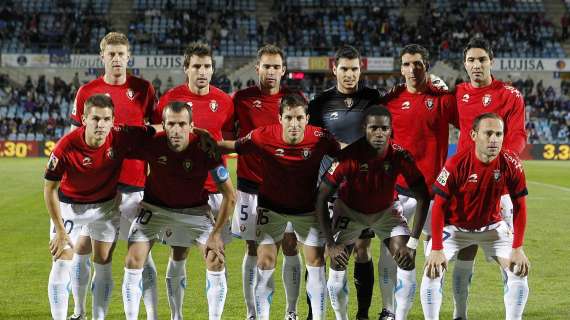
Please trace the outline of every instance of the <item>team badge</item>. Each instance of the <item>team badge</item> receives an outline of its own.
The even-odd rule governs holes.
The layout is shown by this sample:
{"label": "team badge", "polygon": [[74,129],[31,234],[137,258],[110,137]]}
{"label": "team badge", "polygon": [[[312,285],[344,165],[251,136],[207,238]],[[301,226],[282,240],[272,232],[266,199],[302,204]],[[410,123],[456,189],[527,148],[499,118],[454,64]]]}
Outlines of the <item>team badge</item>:
{"label": "team badge", "polygon": [[110,147],[107,151],[107,157],[112,160],[116,159],[115,158],[115,154],[112,147]]}
{"label": "team badge", "polygon": [[127,97],[131,100],[133,100],[135,96],[135,93],[134,92],[130,87],[126,92]]}
{"label": "team badge", "polygon": [[184,170],[188,172],[192,170],[192,165],[193,165],[191,160],[187,159],[185,160],[184,160],[182,164],[184,169]]}
{"label": "team badge", "polygon": [[497,169],[493,171],[493,176],[496,182],[497,181],[500,179],[501,174],[499,169]]}
{"label": "team badge", "polygon": [[331,165],[328,170],[328,173],[332,175],[335,171],[339,164],[339,162],[338,161],[334,161]]}
{"label": "team badge", "polygon": [[385,172],[389,172],[391,170],[391,166],[392,167],[390,162],[389,161],[385,161],[383,164],[384,170]]}
{"label": "team badge", "polygon": [[302,155],[304,159],[308,159],[311,155],[311,149],[309,148],[303,148]]}
{"label": "team badge", "polygon": [[85,166],[91,166],[92,164],[92,159],[89,157],[85,157],[82,162],[82,165]]}
{"label": "team badge", "polygon": [[167,163],[167,157],[165,156],[161,156],[157,158],[157,163],[162,165],[166,165]]}
{"label": "team badge", "polygon": [[262,102],[260,100],[256,100],[254,101],[253,102],[252,107],[260,109],[258,108],[262,108]]}
{"label": "team badge", "polygon": [[240,230],[241,232],[245,232],[246,231],[246,227],[243,223],[241,226],[240,224]]}
{"label": "team badge", "polygon": [[173,233],[171,229],[169,228],[165,230],[165,233],[166,237],[170,238],[171,237]]}
{"label": "team badge", "polygon": [[279,156],[282,157],[286,154],[283,153],[285,153],[284,149],[280,148],[277,148],[275,151],[275,156]]}
{"label": "team badge", "polygon": [[368,172],[369,167],[367,163],[363,163],[365,164],[361,164],[359,167],[359,171],[362,172]]}
{"label": "team badge", "polygon": [[349,98],[344,99],[345,106],[350,109],[351,107],[352,109],[353,103],[354,103],[352,98],[348,97]]}
{"label": "team badge", "polygon": [[217,100],[211,100],[209,106],[212,111],[212,112],[216,112],[217,111],[219,106],[217,102],[215,101]]}
{"label": "team badge", "polygon": [[490,94],[486,94],[482,99],[483,106],[486,107],[491,103],[491,96]]}
{"label": "team badge", "polygon": [[410,102],[408,101],[406,101],[402,103],[401,108],[403,110],[410,109]]}
{"label": "team badge", "polygon": [[190,108],[194,107],[193,106],[193,103],[191,102],[186,102],[186,105]]}
{"label": "team badge", "polygon": [[444,167],[438,176],[436,180],[437,180],[438,184],[439,183],[443,186],[445,186],[448,178],[449,177],[449,173]]}
{"label": "team badge", "polygon": [[429,98],[425,100],[425,106],[426,106],[428,110],[432,110],[434,105],[434,102],[432,98]]}
{"label": "team badge", "polygon": [[53,171],[56,169],[59,159],[52,153],[48,162],[47,167],[48,170]]}
{"label": "team badge", "polygon": [[469,102],[470,97],[469,94],[464,94],[462,98],[462,101],[465,103]]}

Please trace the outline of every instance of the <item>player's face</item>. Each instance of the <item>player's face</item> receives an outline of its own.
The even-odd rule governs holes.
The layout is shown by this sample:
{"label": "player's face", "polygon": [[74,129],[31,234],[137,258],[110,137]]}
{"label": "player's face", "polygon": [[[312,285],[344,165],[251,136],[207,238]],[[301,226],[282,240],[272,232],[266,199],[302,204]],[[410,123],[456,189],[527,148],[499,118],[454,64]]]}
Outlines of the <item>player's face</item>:
{"label": "player's face", "polygon": [[504,126],[502,121],[498,119],[484,119],[480,121],[478,131],[471,131],[471,136],[476,145],[477,153],[485,155],[488,157],[493,157],[498,155],[501,149],[503,141],[504,135]]}
{"label": "player's face", "polygon": [[279,54],[265,54],[262,55],[258,65],[256,67],[256,71],[259,77],[259,82],[261,87],[268,89],[279,88],[281,79],[285,73],[285,66],[283,66],[283,60]]}
{"label": "player's face", "polygon": [[391,122],[389,118],[385,116],[369,116],[366,121],[364,129],[366,138],[368,142],[373,148],[379,152],[383,152],[385,149],[392,132]]}
{"label": "player's face", "polygon": [[85,127],[85,137],[87,141],[92,141],[94,140],[98,142],[105,140],[113,126],[114,117],[113,116],[113,110],[110,108],[90,107],[88,109],[88,113],[82,116],[82,122]]}
{"label": "player's face", "polygon": [[422,55],[418,53],[412,54],[407,53],[402,56],[401,61],[401,73],[404,77],[408,86],[416,87],[426,81],[426,75],[427,67],[422,59]]}
{"label": "player's face", "polygon": [[360,76],[361,71],[360,66],[360,60],[357,58],[354,59],[340,58],[337,64],[333,68],[333,72],[336,77],[337,81],[337,87],[341,92],[348,91],[354,91],[357,87]]}
{"label": "player's face", "polygon": [[472,48],[467,51],[465,58],[464,65],[467,72],[472,83],[479,84],[487,84],[491,82],[491,69],[493,61],[485,50],[480,48]]}
{"label": "player's face", "polygon": [[185,150],[189,143],[189,135],[192,131],[192,124],[190,120],[189,114],[187,110],[183,110],[182,112],[174,112],[171,110],[167,110],[164,117],[163,122],[163,126],[167,136],[169,146],[173,151],[178,152]]}
{"label": "player's face", "polygon": [[118,77],[126,75],[126,70],[130,56],[127,45],[116,44],[118,45],[108,44],[105,48],[101,55],[105,70],[105,73]]}
{"label": "player's face", "polygon": [[213,73],[213,64],[211,56],[202,56],[192,55],[190,58],[189,65],[185,72],[188,78],[189,85],[198,89],[204,88],[208,86],[211,80]]}
{"label": "player's face", "polygon": [[295,143],[300,141],[304,136],[305,128],[308,122],[308,116],[305,111],[304,107],[299,106],[297,107],[291,107],[285,108],[282,115],[279,116],[279,121],[282,127],[283,131],[283,137],[286,143]]}

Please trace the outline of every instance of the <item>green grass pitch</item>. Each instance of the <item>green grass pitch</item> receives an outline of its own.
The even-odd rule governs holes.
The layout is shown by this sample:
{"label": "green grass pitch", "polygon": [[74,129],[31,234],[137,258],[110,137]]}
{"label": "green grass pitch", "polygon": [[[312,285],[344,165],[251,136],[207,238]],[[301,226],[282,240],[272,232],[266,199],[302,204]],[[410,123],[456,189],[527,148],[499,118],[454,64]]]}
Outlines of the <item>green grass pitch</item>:
{"label": "green grass pitch", "polygon": [[[51,260],[48,248],[48,217],[42,197],[43,171],[47,159],[4,159],[0,160],[0,235],[2,239],[0,254],[0,319],[50,319],[47,293],[47,282]],[[532,263],[530,278],[530,296],[525,313],[525,319],[570,319],[570,279],[568,275],[570,258],[569,239],[567,229],[570,224],[570,162],[525,161],[524,165],[526,170],[529,192],[528,204],[529,214],[525,244],[525,250]],[[503,288],[498,266],[485,262],[479,253],[471,290],[469,311],[471,319],[504,319]],[[184,312],[187,319],[207,319],[207,304],[205,296],[205,268],[201,257],[195,248],[191,250],[187,266],[188,286],[185,299]],[[244,243],[235,240],[226,248],[229,288],[223,319],[245,319],[245,309],[241,289],[241,263],[244,251]],[[124,319],[120,287],[122,282],[124,257],[126,246],[122,241],[115,251],[113,264],[115,287],[108,316],[109,319]],[[169,312],[164,281],[165,270],[168,257],[168,248],[157,244],[153,251],[159,274],[159,313],[161,319],[169,319]],[[280,277],[281,259],[279,259],[276,274],[276,290],[272,307],[272,319],[282,319],[284,312],[284,293]],[[451,282],[449,276],[445,288],[442,319],[450,319],[452,315]],[[378,287],[376,283],[370,315],[371,319],[376,319],[381,304]],[[418,293],[409,319],[423,319]],[[354,317],[356,305],[353,283],[351,279],[350,318]],[[306,317],[306,303],[302,294],[299,304],[300,320]],[[416,265],[423,266],[423,253],[420,249]],[[376,262],[379,241],[375,240],[373,250]],[[332,319],[335,315],[329,307],[328,318]],[[144,319],[144,308],[141,304],[141,319]],[[418,270],[418,288],[421,280]]]}

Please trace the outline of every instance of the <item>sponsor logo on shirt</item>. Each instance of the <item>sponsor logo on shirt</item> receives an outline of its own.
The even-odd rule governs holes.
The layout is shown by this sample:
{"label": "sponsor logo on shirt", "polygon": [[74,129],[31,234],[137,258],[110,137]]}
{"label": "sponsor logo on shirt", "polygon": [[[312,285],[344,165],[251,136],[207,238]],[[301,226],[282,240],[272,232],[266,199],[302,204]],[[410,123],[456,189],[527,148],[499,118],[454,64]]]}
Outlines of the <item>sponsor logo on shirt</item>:
{"label": "sponsor logo on shirt", "polygon": [[359,171],[362,172],[368,172],[368,170],[369,168],[367,163],[364,163],[359,166]]}
{"label": "sponsor logo on shirt", "polygon": [[167,156],[161,156],[157,158],[157,163],[163,165],[167,165]]}
{"label": "sponsor logo on shirt", "polygon": [[212,111],[212,112],[216,112],[217,111],[219,106],[216,100],[211,100],[209,106]]}
{"label": "sponsor logo on shirt", "polygon": [[469,102],[470,96],[469,94],[464,94],[462,98],[462,101],[465,103]]}
{"label": "sponsor logo on shirt", "polygon": [[425,100],[425,105],[428,110],[432,110],[434,105],[434,102],[432,98],[429,98]]}
{"label": "sponsor logo on shirt", "polygon": [[499,169],[495,169],[493,172],[493,176],[495,181],[498,181],[500,178],[501,174]]}
{"label": "sponsor logo on shirt", "polygon": [[128,88],[126,92],[126,94],[128,98],[128,99],[132,101],[133,100],[135,96],[135,92],[130,88]]}
{"label": "sponsor logo on shirt", "polygon": [[333,112],[332,114],[331,112],[329,119],[332,120],[336,120],[340,117],[339,116],[338,112]]}
{"label": "sponsor logo on shirt", "polygon": [[285,154],[283,153],[285,153],[284,149],[280,148],[277,148],[275,151],[275,156],[283,157]]}
{"label": "sponsor logo on shirt", "polygon": [[482,99],[483,106],[486,107],[491,103],[492,99],[490,94],[485,94]]}
{"label": "sponsor logo on shirt", "polygon": [[89,157],[85,157],[82,162],[82,165],[85,166],[91,166],[92,164],[92,159]]}
{"label": "sponsor logo on shirt", "polygon": [[112,160],[116,159],[115,158],[115,154],[112,147],[110,147],[107,151],[107,157]]}
{"label": "sponsor logo on shirt", "polygon": [[314,135],[317,137],[324,137],[325,135],[326,134],[322,131],[316,130],[315,132],[314,130]]}
{"label": "sponsor logo on shirt", "polygon": [[190,172],[192,169],[192,165],[193,167],[192,161],[188,159],[187,159],[183,161],[182,165],[185,171]]}
{"label": "sponsor logo on shirt", "polygon": [[436,180],[437,180],[438,184],[439,183],[443,186],[445,186],[447,182],[447,180],[449,176],[449,173],[444,167],[438,176]]}
{"label": "sponsor logo on shirt", "polygon": [[309,148],[303,148],[302,153],[302,155],[304,159],[308,159],[311,155],[311,149]]}
{"label": "sponsor logo on shirt", "polygon": [[408,101],[406,101],[402,103],[401,108],[403,110],[410,109],[410,102]]}
{"label": "sponsor logo on shirt", "polygon": [[344,100],[345,106],[350,109],[351,107],[352,109],[353,103],[354,103],[352,98],[348,97],[345,99]]}
{"label": "sponsor logo on shirt", "polygon": [[338,161],[334,161],[331,165],[328,170],[328,173],[332,175],[336,169],[338,167],[339,163]]}
{"label": "sponsor logo on shirt", "polygon": [[193,106],[193,103],[191,102],[186,102],[187,106],[190,108],[194,107]]}
{"label": "sponsor logo on shirt", "polygon": [[523,169],[522,164],[518,159],[513,157],[510,155],[506,153],[504,153],[504,157],[513,164],[516,166],[514,167],[520,171],[524,170]]}
{"label": "sponsor logo on shirt", "polygon": [[520,91],[515,88],[516,87],[505,85],[505,89],[511,92],[511,94],[515,94],[516,97],[519,98],[521,97],[521,95]]}
{"label": "sponsor logo on shirt", "polygon": [[56,169],[59,159],[52,153],[48,162],[47,167],[48,170],[53,171]]}
{"label": "sponsor logo on shirt", "polygon": [[467,182],[470,183],[477,183],[478,181],[478,175],[476,174],[473,174],[469,175]]}
{"label": "sponsor logo on shirt", "polygon": [[254,101],[253,102],[252,107],[260,109],[258,108],[262,108],[262,102],[260,100],[256,100]]}

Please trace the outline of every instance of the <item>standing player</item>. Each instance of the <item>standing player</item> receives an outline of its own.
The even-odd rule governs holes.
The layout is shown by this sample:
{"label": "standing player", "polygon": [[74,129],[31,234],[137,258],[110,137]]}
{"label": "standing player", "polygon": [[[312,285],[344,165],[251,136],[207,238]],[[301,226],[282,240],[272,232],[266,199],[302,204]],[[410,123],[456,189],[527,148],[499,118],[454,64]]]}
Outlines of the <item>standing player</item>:
{"label": "standing player", "polygon": [[[256,71],[259,77],[259,86],[254,86],[236,92],[233,98],[238,129],[236,138],[243,138],[251,131],[259,127],[278,123],[279,109],[279,103],[288,90],[281,88],[280,83],[286,68],[284,64],[285,59],[283,51],[278,47],[271,44],[258,49]],[[243,154],[238,157],[237,170],[237,204],[232,221],[232,234],[246,240],[247,248],[242,265],[242,273],[243,289],[247,310],[247,319],[255,319],[255,309],[254,294],[257,259],[256,228],[257,216],[256,212],[259,187],[262,182],[261,172],[262,168],[261,158],[255,154]],[[285,288],[287,304],[286,315],[286,320],[297,320],[297,304],[300,288],[300,279],[301,259],[297,249],[297,242],[294,234],[288,227],[281,243],[284,257],[283,261],[282,276]]]}
{"label": "standing player", "polygon": [[[493,112],[499,115],[504,121],[505,128],[504,147],[513,151],[518,155],[523,151],[526,143],[524,98],[517,89],[493,78],[491,74],[491,70],[493,63],[493,52],[488,42],[484,39],[476,38],[470,41],[464,49],[464,65],[471,81],[457,85],[456,98],[459,117],[460,133],[458,151],[469,150],[474,146],[470,136],[470,128],[475,118],[482,113]],[[453,273],[454,301],[454,318],[467,319],[467,303],[470,281],[472,277],[475,257],[477,250],[477,246],[472,246],[459,252]],[[501,200],[501,214],[508,225],[512,226],[512,211],[513,205],[506,189]]]}
{"label": "standing player", "polygon": [[[103,76],[84,85],[78,90],[71,116],[72,129],[80,126],[86,100],[93,94],[106,94],[113,100],[115,107],[115,124],[142,126],[150,116],[155,104],[155,93],[151,84],[147,81],[127,74],[127,67],[130,56],[130,48],[128,38],[123,33],[110,32],[100,42],[100,54],[105,70]],[[126,241],[131,221],[136,217],[138,204],[143,196],[143,189],[145,181],[145,163],[138,160],[124,160],[118,187],[121,198],[121,203],[119,209],[121,213],[121,224],[119,238]],[[82,234],[76,245],[72,266],[73,271],[71,285],[75,303],[74,315],[70,319],[85,319],[85,301],[87,293],[90,271],[89,257],[91,253],[91,246],[89,238]],[[144,290],[144,299],[148,320],[157,319],[156,268],[150,254],[144,268],[143,284]]]}
{"label": "standing player", "polygon": [[[186,249],[193,244],[197,244],[203,252],[207,268],[207,295],[209,314],[209,319],[220,319],[223,311],[227,289],[224,258],[224,246],[222,235],[226,222],[234,208],[235,197],[228,171],[220,161],[215,161],[199,148],[199,139],[192,132],[192,112],[186,102],[172,102],[165,107],[163,113],[164,134],[160,134],[139,144],[130,156],[148,161],[150,168],[150,173],[146,181],[144,198],[141,203],[139,216],[131,225],[123,286],[123,297],[126,319],[137,319],[141,294],[140,283],[142,279],[142,267],[147,255],[153,244],[162,234],[173,234],[170,245]],[[203,188],[209,171],[223,196],[217,218],[213,217],[208,201],[208,192]],[[182,299],[175,300],[170,297],[172,319],[182,319]],[[185,286],[186,281],[184,277],[171,275],[167,280],[168,289],[175,284]],[[183,265],[170,264],[169,268],[183,268]]]}
{"label": "standing player", "polygon": [[[432,238],[428,246],[429,253],[421,287],[421,298],[425,319],[439,319],[439,312],[442,300],[443,273],[447,268],[447,262],[455,257],[460,249],[476,244],[482,247],[487,257],[493,257],[501,266],[505,288],[504,300],[506,311],[506,319],[521,319],[529,292],[527,277],[529,269],[529,262],[522,248],[526,221],[526,200],[527,190],[522,164],[515,152],[501,149],[504,136],[504,124],[500,116],[494,113],[485,113],[476,117],[472,126],[471,137],[475,145],[460,152],[446,162],[434,185],[436,195],[432,213]],[[506,223],[500,213],[500,199],[506,187],[514,203],[513,218],[514,240]]]}
{"label": "standing player", "polygon": [[[211,49],[206,44],[194,42],[189,45],[184,54],[184,71],[187,76],[188,82],[171,89],[162,96],[153,115],[152,123],[158,123],[162,121],[163,111],[166,105],[174,101],[181,101],[187,103],[192,109],[192,115],[195,126],[208,130],[217,140],[221,140],[225,133],[233,134],[234,127],[233,108],[231,98],[226,93],[210,84],[214,69],[214,62]],[[171,279],[186,279],[186,259],[188,252],[188,247],[180,247],[171,244],[178,242],[174,233],[169,233],[162,236],[164,242],[172,246],[172,250],[168,265],[166,278],[169,302],[174,315],[182,312],[181,306],[185,289],[182,281],[175,281]],[[217,216],[221,203],[221,196],[212,177],[206,179],[206,188],[209,193],[209,204],[214,215]],[[224,230],[224,242],[229,241],[231,237],[228,223]]]}
{"label": "standing player", "polygon": [[[390,249],[389,259],[394,258],[398,265],[398,290],[404,292],[408,297],[406,306],[397,306],[396,319],[405,319],[413,301],[416,286],[415,263],[415,251],[427,213],[429,202],[429,193],[423,177],[409,153],[398,145],[391,143],[390,137],[392,132],[391,115],[387,109],[373,105],[365,111],[361,127],[366,135],[341,151],[336,160],[326,174],[320,186],[316,205],[321,227],[327,240],[327,248],[332,261],[327,285],[332,306],[336,314],[336,319],[347,320],[348,292],[346,273],[346,268],[352,249],[352,245],[364,229],[370,228]],[[404,176],[409,188],[418,200],[415,215],[413,232],[410,234],[406,220],[403,216],[399,202],[394,200],[396,180],[400,174]],[[333,210],[334,230],[331,230],[327,200],[339,189]]]}
{"label": "standing player", "polygon": [[50,250],[54,258],[48,284],[48,289],[52,318],[56,320],[64,320],[67,315],[69,288],[72,264],[72,252],[81,234],[85,234],[92,239],[92,250],[94,254],[94,262],[92,319],[104,319],[110,301],[113,285],[111,259],[119,225],[117,186],[123,160],[130,147],[145,135],[154,134],[154,130],[141,127],[113,128],[114,116],[114,102],[107,96],[99,94],[86,99],[82,121],[83,126],[62,138],[58,143],[50,157],[45,176],[44,196],[47,208],[51,218],[51,233]]}
{"label": "standing player", "polygon": [[[410,152],[425,179],[426,185],[431,186],[446,160],[448,149],[449,123],[458,127],[455,97],[451,94],[433,88],[428,79],[429,59],[429,52],[423,47],[416,44],[411,44],[404,47],[400,53],[401,65],[401,73],[405,79],[405,83],[402,87],[394,89],[387,98],[387,106],[393,118],[393,134],[394,142]],[[416,206],[416,200],[413,196],[403,176],[399,176],[396,182],[396,188],[406,219],[410,220]],[[392,280],[388,275],[395,271],[387,268],[396,268],[390,253],[386,246],[382,246],[380,261],[385,261],[379,272],[381,282],[386,283]],[[412,305],[408,299],[414,299],[398,288],[395,293],[398,302],[398,308]],[[388,300],[383,303],[386,309],[382,311],[381,316],[389,317],[394,311],[393,300]],[[395,288],[397,282],[391,282],[384,288],[389,291],[382,296],[388,298]],[[428,234],[430,228],[428,224],[423,230]],[[401,310],[404,314],[410,310]]]}

